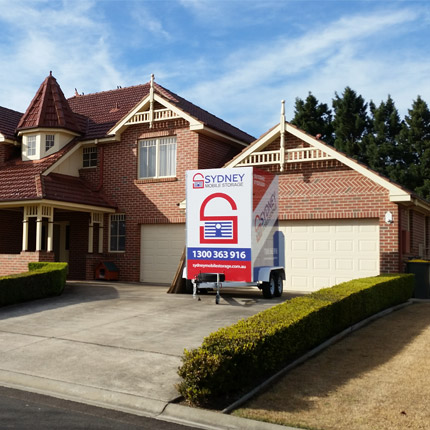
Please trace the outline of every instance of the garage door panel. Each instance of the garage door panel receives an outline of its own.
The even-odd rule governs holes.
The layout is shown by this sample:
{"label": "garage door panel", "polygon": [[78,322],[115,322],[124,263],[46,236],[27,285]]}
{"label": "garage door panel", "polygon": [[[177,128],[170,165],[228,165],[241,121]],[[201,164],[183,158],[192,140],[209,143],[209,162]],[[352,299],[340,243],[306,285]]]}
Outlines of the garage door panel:
{"label": "garage door panel", "polygon": [[314,277],[313,280],[313,288],[314,290],[323,288],[327,286],[330,282],[330,277],[326,276],[328,277]]}
{"label": "garage door panel", "polygon": [[330,251],[330,241],[328,240],[315,240],[313,241],[313,245],[312,249],[310,246],[310,248],[317,252],[325,252]]}
{"label": "garage door panel", "polygon": [[349,270],[349,271],[353,270],[353,261],[350,259],[336,259],[335,262],[335,269],[338,270]]}
{"label": "garage door panel", "polygon": [[296,258],[292,258],[291,263],[293,268],[294,267],[297,269],[307,269],[308,267],[308,263],[309,263],[308,259],[300,258],[302,259]]}
{"label": "garage door panel", "polygon": [[285,241],[285,264],[286,274],[285,289],[311,291],[356,278],[370,276],[379,274],[379,223],[377,219],[356,219],[348,220],[280,221],[280,230],[283,234]]}
{"label": "garage door panel", "polygon": [[171,283],[176,272],[185,244],[185,224],[153,224],[141,226],[141,254],[140,277],[140,282],[163,283],[167,284]]}
{"label": "garage door panel", "polygon": [[328,259],[322,259],[314,258],[313,261],[312,267],[315,269],[330,269],[330,260]]}
{"label": "garage door panel", "polygon": [[353,242],[352,240],[336,240],[335,243],[335,250],[338,251],[342,252],[347,251],[345,252],[350,252],[352,251],[354,247]]}
{"label": "garage door panel", "polygon": [[294,251],[307,251],[308,249],[308,243],[309,242],[301,240],[303,241],[295,240],[297,241],[292,241],[291,246],[291,250]]}
{"label": "garage door panel", "polygon": [[301,289],[306,290],[308,289],[308,278],[305,276],[291,276],[291,281],[294,286],[299,290]]}
{"label": "garage door panel", "polygon": [[367,241],[361,240],[358,241],[360,251],[375,251],[377,248],[375,241],[371,241],[369,240]]}
{"label": "garage door panel", "polygon": [[359,263],[359,269],[365,271],[369,271],[376,270],[377,268],[377,262],[374,260],[360,260]]}

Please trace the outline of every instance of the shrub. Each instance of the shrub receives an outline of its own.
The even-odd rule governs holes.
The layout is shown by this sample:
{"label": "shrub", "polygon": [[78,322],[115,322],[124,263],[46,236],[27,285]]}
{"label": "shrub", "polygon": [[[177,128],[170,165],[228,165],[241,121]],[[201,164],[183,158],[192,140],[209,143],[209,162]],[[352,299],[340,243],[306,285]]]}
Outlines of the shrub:
{"label": "shrub", "polygon": [[204,404],[221,396],[226,397],[233,396],[254,382],[275,372],[293,360],[337,333],[369,316],[389,307],[406,301],[412,296],[414,280],[412,275],[382,275],[377,277],[358,279],[320,290],[309,295],[293,299],[271,308],[226,328],[222,328],[206,337],[199,348],[184,352],[183,363],[178,372],[183,380],[177,387],[179,391],[191,404]]}
{"label": "shrub", "polygon": [[21,274],[8,276],[0,278],[0,306],[8,305],[32,300],[59,295],[63,292],[65,286],[67,273],[67,263],[52,263],[38,262],[36,263],[29,263],[29,271]]}

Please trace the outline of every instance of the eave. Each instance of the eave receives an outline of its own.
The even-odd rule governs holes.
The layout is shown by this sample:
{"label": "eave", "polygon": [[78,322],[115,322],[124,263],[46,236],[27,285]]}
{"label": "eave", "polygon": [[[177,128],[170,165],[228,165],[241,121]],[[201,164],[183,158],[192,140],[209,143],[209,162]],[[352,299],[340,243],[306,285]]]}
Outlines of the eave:
{"label": "eave", "polygon": [[24,206],[39,205],[51,206],[55,209],[60,209],[73,211],[90,212],[114,213],[117,211],[113,208],[102,206],[90,205],[75,203],[71,203],[54,200],[46,199],[28,199],[30,200],[10,201],[4,201],[0,202],[0,208],[4,209],[7,208],[19,208]]}

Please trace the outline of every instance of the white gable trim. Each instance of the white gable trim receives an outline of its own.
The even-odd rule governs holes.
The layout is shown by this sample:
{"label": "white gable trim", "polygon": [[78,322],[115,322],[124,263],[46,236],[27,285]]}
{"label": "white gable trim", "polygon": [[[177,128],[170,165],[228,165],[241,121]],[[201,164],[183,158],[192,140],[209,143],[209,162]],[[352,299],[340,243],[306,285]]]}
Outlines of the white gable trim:
{"label": "white gable trim", "polygon": [[[312,146],[322,151],[381,186],[389,191],[390,201],[395,202],[405,202],[413,200],[411,194],[407,192],[400,187],[392,183],[388,180],[380,176],[368,168],[365,167],[356,161],[342,154],[335,149],[286,122],[285,123],[285,128],[287,132],[297,137]],[[234,167],[247,158],[250,154],[263,148],[280,135],[281,129],[281,123],[246,150],[239,156],[224,167]]]}
{"label": "white gable trim", "polygon": [[[150,94],[139,103],[106,134],[121,134],[123,130],[127,127],[126,123],[132,119],[135,115],[145,108],[150,105],[151,99]],[[154,96],[154,101],[156,101],[163,105],[164,107],[169,109],[176,113],[180,117],[184,119],[190,123],[190,127],[198,127],[203,125],[202,123],[183,111],[172,104],[162,97],[155,93]]]}

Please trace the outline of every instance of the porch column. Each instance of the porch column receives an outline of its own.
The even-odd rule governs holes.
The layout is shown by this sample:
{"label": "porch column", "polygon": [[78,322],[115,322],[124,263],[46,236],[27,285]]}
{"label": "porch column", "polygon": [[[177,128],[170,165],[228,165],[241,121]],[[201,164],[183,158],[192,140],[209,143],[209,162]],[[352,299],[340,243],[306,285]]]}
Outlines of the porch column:
{"label": "porch column", "polygon": [[53,250],[53,220],[49,219],[48,223],[48,227],[47,246],[47,250],[48,252],[52,252]]}
{"label": "porch column", "polygon": [[94,229],[93,218],[91,215],[91,220],[89,225],[88,238],[88,253],[93,253],[93,243]]}
{"label": "porch column", "polygon": [[37,215],[36,224],[36,251],[41,251],[42,249],[42,215],[40,210],[39,210]]}
{"label": "porch column", "polygon": [[28,217],[24,216],[23,223],[22,245],[22,251],[27,251],[28,249]]}
{"label": "porch column", "polygon": [[99,224],[99,236],[98,251],[99,253],[103,253],[103,224]]}

